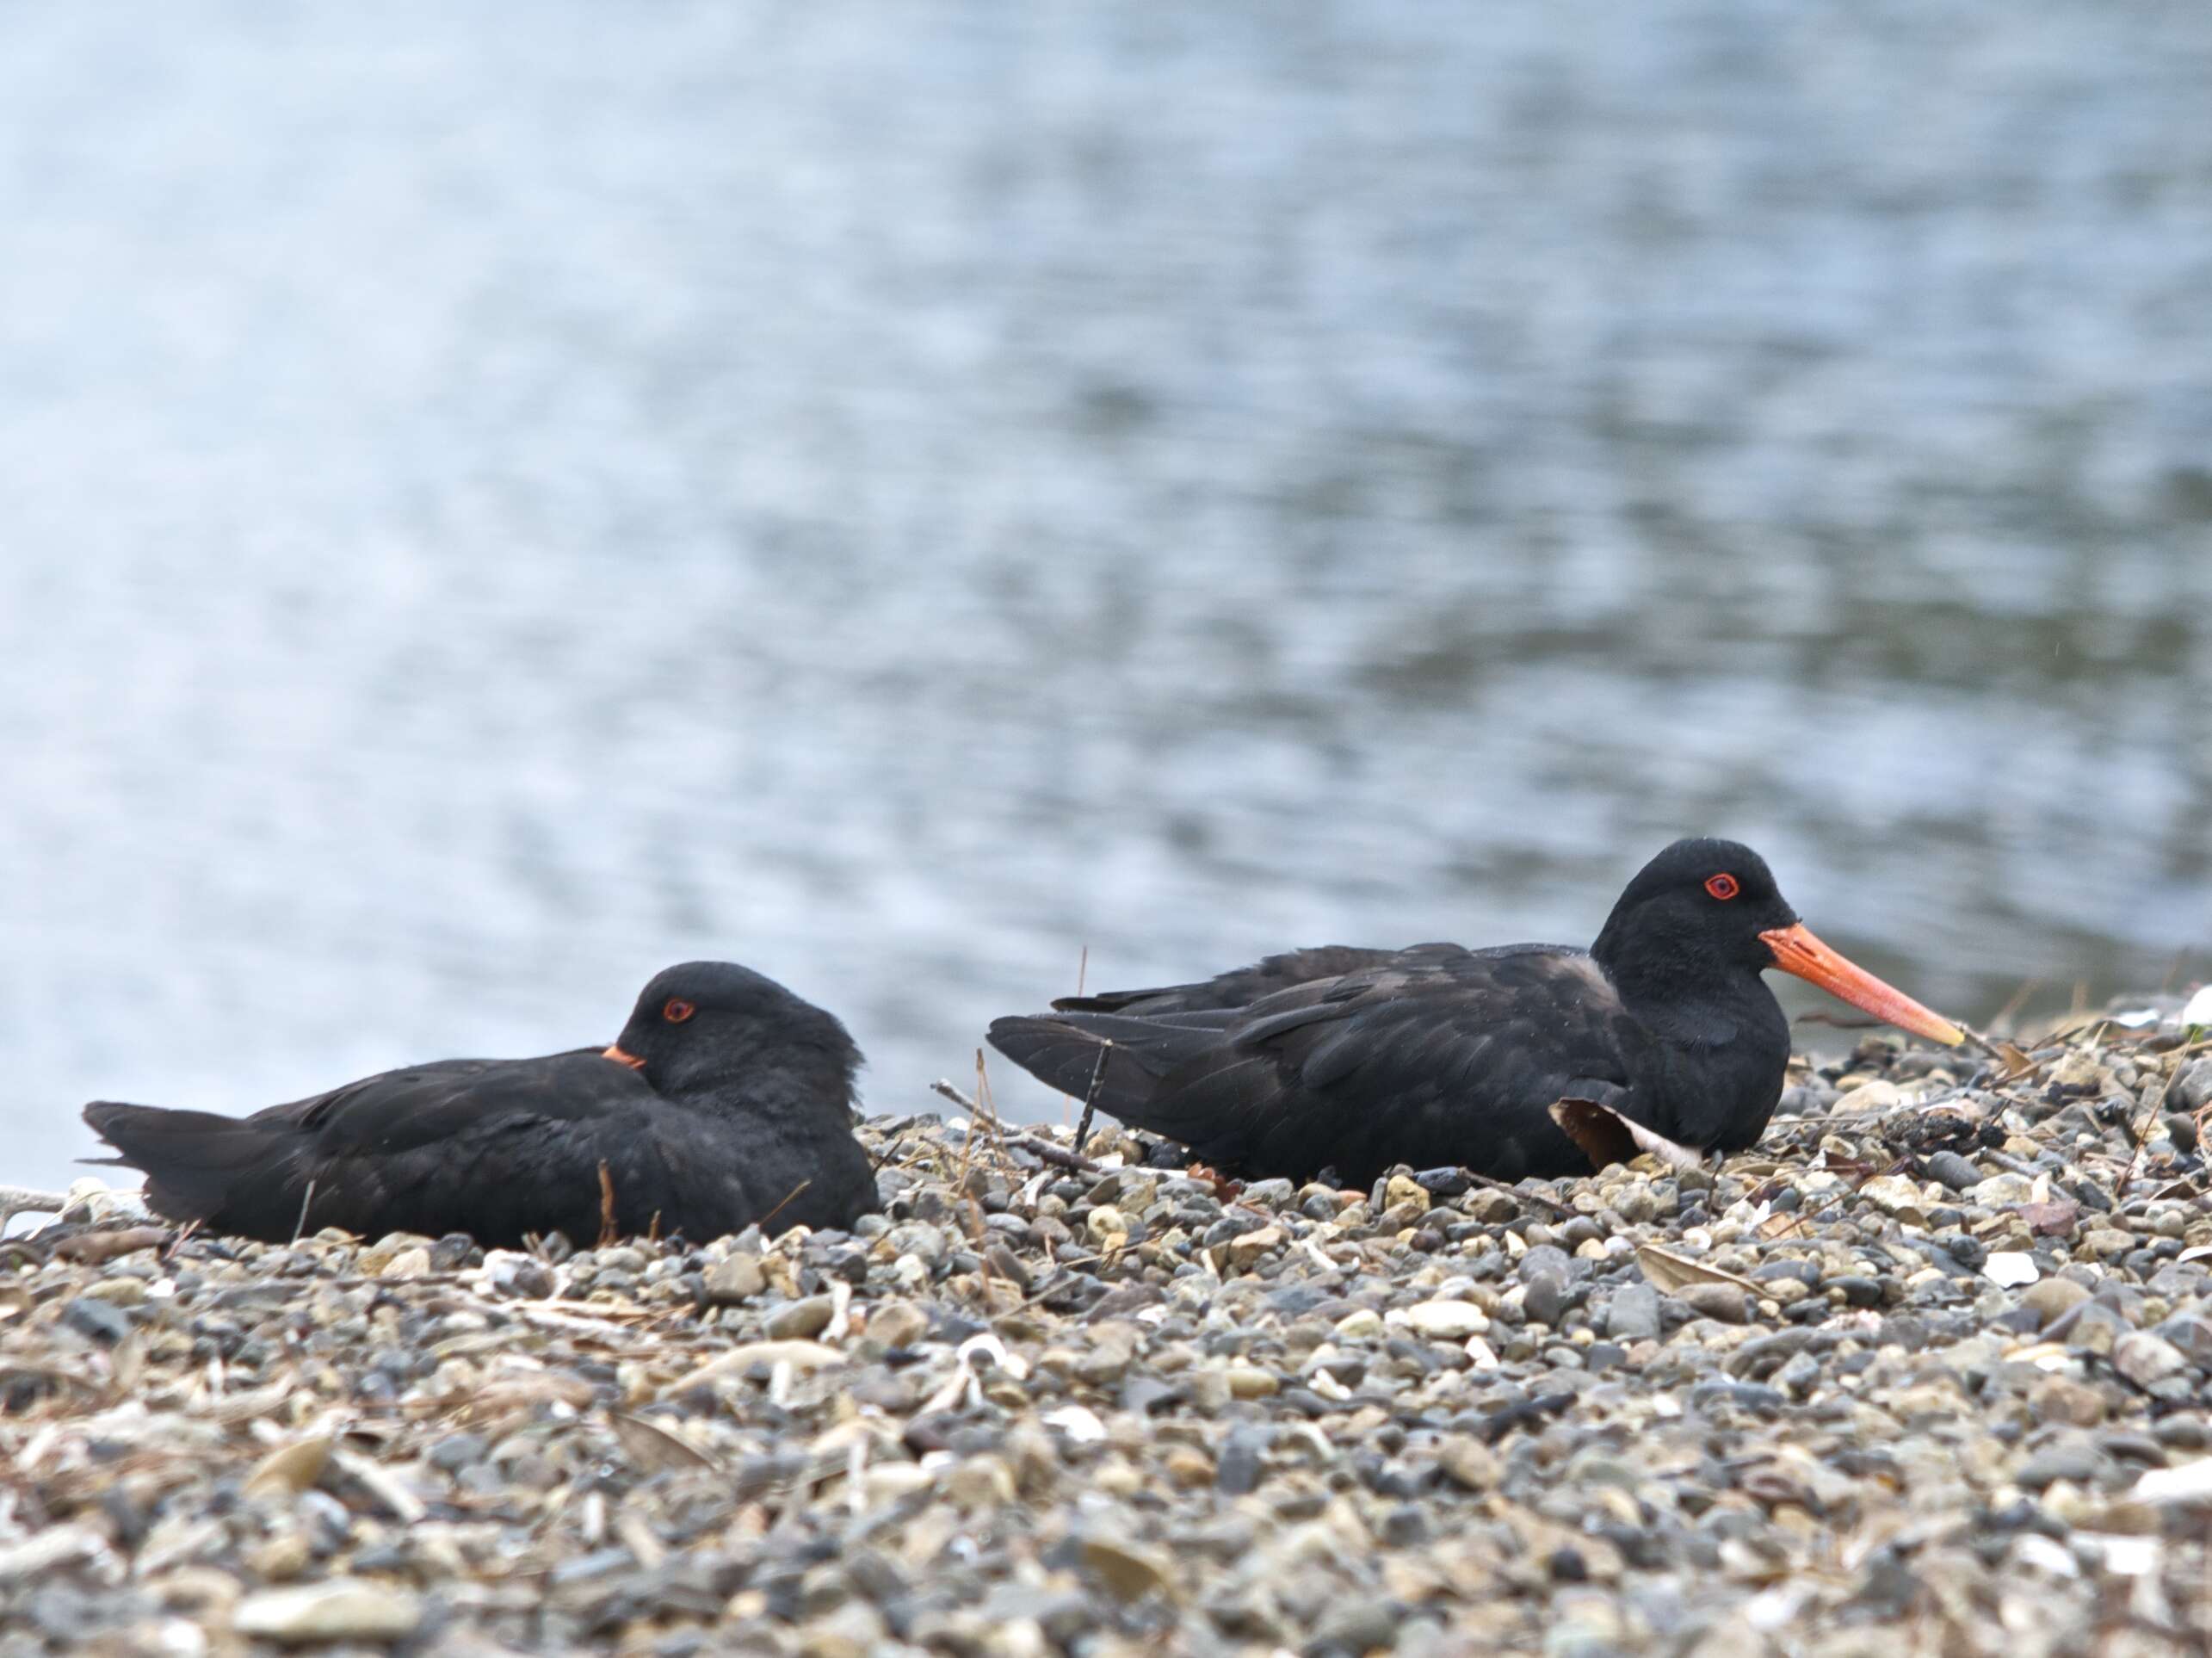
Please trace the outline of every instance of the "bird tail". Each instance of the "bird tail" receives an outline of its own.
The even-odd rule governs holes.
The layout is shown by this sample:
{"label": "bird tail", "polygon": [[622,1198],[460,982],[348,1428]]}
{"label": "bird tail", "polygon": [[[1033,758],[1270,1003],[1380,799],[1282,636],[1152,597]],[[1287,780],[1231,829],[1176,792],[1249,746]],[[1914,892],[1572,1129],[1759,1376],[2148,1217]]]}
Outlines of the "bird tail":
{"label": "bird tail", "polygon": [[1041,1081],[1079,1100],[1092,1100],[1099,1110],[1135,1127],[1151,1127],[1148,1108],[1162,1079],[1184,1061],[1218,1042],[1222,1014],[1146,1018],[1075,1012],[1047,1016],[1002,1017],[989,1026],[988,1040],[997,1049]]}
{"label": "bird tail", "polygon": [[1162,987],[1153,988],[1131,991],[1103,992],[1092,994],[1055,999],[1051,1005],[1056,1012],[1115,1012],[1159,996],[1179,993],[1189,987]]}
{"label": "bird tail", "polygon": [[198,1111],[101,1101],[86,1105],[83,1119],[120,1154],[112,1158],[83,1160],[90,1163],[135,1167],[146,1173],[145,1201],[158,1213],[179,1221],[207,1220],[222,1209],[237,1183],[267,1169],[273,1157],[281,1153],[281,1135],[264,1123]]}

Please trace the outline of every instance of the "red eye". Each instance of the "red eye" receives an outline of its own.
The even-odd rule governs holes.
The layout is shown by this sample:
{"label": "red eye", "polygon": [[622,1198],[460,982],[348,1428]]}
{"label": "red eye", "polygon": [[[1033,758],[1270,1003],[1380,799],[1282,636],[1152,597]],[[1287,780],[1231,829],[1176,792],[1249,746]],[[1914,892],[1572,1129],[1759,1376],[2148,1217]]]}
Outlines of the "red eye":
{"label": "red eye", "polygon": [[696,1011],[694,1004],[681,999],[671,999],[664,1005],[663,1012],[664,1019],[670,1023],[681,1023],[691,1018]]}
{"label": "red eye", "polygon": [[1704,883],[1705,889],[1714,899],[1725,901],[1736,898],[1740,889],[1739,881],[1732,874],[1721,873],[1709,877]]}

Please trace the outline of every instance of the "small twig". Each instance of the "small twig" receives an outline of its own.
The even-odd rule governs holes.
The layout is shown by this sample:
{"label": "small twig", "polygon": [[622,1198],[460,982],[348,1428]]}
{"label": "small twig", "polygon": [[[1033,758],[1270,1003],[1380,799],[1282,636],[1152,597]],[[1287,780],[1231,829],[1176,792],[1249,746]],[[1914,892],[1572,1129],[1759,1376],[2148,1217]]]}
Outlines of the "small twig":
{"label": "small twig", "polygon": [[1102,1166],[1088,1157],[1035,1135],[1018,1130],[1009,1131],[987,1106],[979,1104],[947,1080],[940,1079],[930,1085],[932,1091],[980,1120],[988,1119],[999,1132],[1002,1146],[1028,1152],[1051,1165],[1074,1172],[1103,1172]]}
{"label": "small twig", "polygon": [[2014,1028],[2014,1022],[2035,993],[2042,987],[2042,981],[2037,977],[2030,977],[2024,981],[1990,1021],[1991,1029],[1996,1030]]}
{"label": "small twig", "polygon": [[932,1092],[958,1105],[964,1110],[971,1114],[979,1114],[981,1109],[976,1102],[946,1079],[939,1079],[930,1085]]}
{"label": "small twig", "polygon": [[1576,1213],[1571,1206],[1536,1193],[1527,1191],[1510,1183],[1469,1170],[1462,1170],[1473,1184],[1502,1191],[1517,1199],[1530,1203],[1548,1211],[1555,1218],[1572,1219]]}
{"label": "small twig", "polygon": [[619,1235],[615,1222],[616,1199],[609,1164],[602,1159],[597,1165],[600,1194],[601,1230],[597,1243],[598,1247],[608,1247],[615,1242]]}
{"label": "small twig", "polygon": [[1011,1146],[1028,1151],[1049,1165],[1072,1171],[1093,1173],[1103,1172],[1103,1166],[1094,1160],[1036,1135],[1018,1133],[1009,1142]]}
{"label": "small twig", "polygon": [[[967,1179],[976,1141],[980,1136],[980,1125],[983,1117],[983,1109],[979,1102],[973,1107],[968,1131],[962,1138],[962,1153],[958,1170],[953,1183],[955,1191],[965,1192]],[[980,1066],[980,1049],[978,1052],[979,1069]]]}
{"label": "small twig", "polygon": [[202,1224],[201,1217],[195,1217],[183,1224],[158,1251],[160,1259],[167,1260],[175,1259],[184,1245],[197,1234]]}
{"label": "small twig", "polygon": [[1097,1099],[1103,1090],[1108,1061],[1114,1046],[1110,1039],[1102,1039],[1098,1058],[1084,1102],[1073,1144],[1077,1153],[1081,1154],[1086,1146],[1093,1119]]}
{"label": "small twig", "polygon": [[806,1191],[813,1184],[810,1178],[803,1180],[756,1223],[765,1231],[768,1222]]}
{"label": "small twig", "polygon": [[1004,1126],[996,1110],[987,1073],[984,1050],[979,1046],[975,1051],[978,1112],[998,1143],[1001,1163],[1006,1161]]}
{"label": "small twig", "polygon": [[316,1191],[317,1180],[312,1177],[307,1183],[295,1227],[290,1242],[296,1246],[304,1233],[307,1216]]}
{"label": "small twig", "polygon": [[2173,1051],[2164,1086],[2160,1089],[2157,1101],[2139,1126],[2131,1117],[2129,1126],[2132,1145],[2131,1154],[2125,1171],[2115,1188],[2115,1199],[2123,1196],[2135,1175],[2151,1121],[2165,1111],[2166,1103],[2184,1068],[2183,1061],[2190,1055],[2212,1045],[2212,1039],[2197,1041]]}

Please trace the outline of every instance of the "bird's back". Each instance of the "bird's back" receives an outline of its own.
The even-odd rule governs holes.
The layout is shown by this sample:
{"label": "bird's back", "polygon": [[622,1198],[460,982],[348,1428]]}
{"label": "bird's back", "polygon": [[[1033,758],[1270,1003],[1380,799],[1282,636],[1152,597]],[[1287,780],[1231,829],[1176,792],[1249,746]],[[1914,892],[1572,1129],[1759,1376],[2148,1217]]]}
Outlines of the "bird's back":
{"label": "bird's back", "polygon": [[1100,1107],[1124,1121],[1186,1143],[1200,1159],[1245,1173],[1307,1177],[1325,1167],[1362,1182],[1393,1163],[1463,1164],[1506,1178],[1586,1171],[1589,1162],[1550,1119],[1549,1105],[1566,1092],[1616,1097],[1628,1080],[1622,1048],[1622,1010],[1603,974],[1585,952],[1555,945],[1522,945],[1477,951],[1396,953],[1387,964],[1294,985],[1239,1009],[1158,1016],[1072,1013],[997,1022],[992,1043],[1043,1080],[1081,1098],[1097,1080]]}

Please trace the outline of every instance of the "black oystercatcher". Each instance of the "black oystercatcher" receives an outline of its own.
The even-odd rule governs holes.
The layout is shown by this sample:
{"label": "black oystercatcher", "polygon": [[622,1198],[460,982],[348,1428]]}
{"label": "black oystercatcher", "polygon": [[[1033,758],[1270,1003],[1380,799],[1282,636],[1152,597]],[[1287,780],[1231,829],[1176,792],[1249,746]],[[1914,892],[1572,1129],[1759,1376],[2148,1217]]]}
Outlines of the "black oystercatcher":
{"label": "black oystercatcher", "polygon": [[1309,1178],[1325,1168],[1362,1185],[1391,1166],[1462,1166],[1500,1179],[1577,1174],[1643,1147],[1675,1160],[1754,1145],[1777,1104],[1790,1046],[1787,1021],[1760,974],[1779,967],[1902,1029],[1949,1044],[1963,1040],[1961,1030],[1829,950],[1800,923],[1758,854],[1731,840],[1685,838],[1653,857],[1625,889],[1591,950],[1529,943],[1477,950],[1432,944],[1398,952],[1328,949],[1290,953],[1203,983],[1062,1000],[1053,1014],[999,1018],[989,1029],[992,1044],[1037,1078],[1131,1124],[1184,1144],[1202,1160],[1233,1175]]}
{"label": "black oystercatcher", "polygon": [[280,1241],[331,1225],[361,1234],[469,1233],[484,1245],[510,1247],[557,1230],[588,1247],[607,1230],[624,1234],[677,1232],[699,1241],[750,1226],[844,1228],[878,1204],[871,1164],[851,1132],[851,1089],[861,1055],[841,1022],[761,974],[730,963],[695,962],[667,968],[647,983],[615,1044],[518,1061],[452,1060],[396,1070],[243,1118],[102,1101],[85,1107],[85,1121],[122,1154],[109,1160],[145,1171],[147,1203],[159,1214],[219,1232]]}

